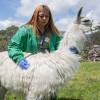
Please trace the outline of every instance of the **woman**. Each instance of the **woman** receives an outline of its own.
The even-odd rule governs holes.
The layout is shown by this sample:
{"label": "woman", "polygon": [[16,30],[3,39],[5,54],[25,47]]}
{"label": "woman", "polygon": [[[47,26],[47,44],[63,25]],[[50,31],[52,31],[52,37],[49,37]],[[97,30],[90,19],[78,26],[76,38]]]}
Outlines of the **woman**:
{"label": "woman", "polygon": [[41,52],[45,53],[45,51],[47,51],[51,52],[56,50],[58,45],[61,38],[61,35],[60,37],[59,32],[55,26],[53,21],[51,12],[49,8],[45,5],[39,5],[35,10],[33,14],[31,19],[30,19],[28,23],[20,27],[18,31],[16,33],[12,38],[8,46],[8,52],[9,56],[14,62],[18,64],[20,68],[25,70],[26,69],[29,67],[29,63],[28,62],[25,58],[23,52],[28,52],[34,54],[39,53],[37,52]]}

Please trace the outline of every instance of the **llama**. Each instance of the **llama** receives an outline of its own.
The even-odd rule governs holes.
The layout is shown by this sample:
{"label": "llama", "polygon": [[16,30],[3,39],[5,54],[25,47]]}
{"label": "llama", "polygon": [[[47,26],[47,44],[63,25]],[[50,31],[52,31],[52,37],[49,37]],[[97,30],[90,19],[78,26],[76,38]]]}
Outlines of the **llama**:
{"label": "llama", "polygon": [[[4,95],[5,95],[7,90],[9,90],[16,93],[17,94],[24,94],[22,95],[26,98],[23,100],[50,100],[51,98],[50,94],[58,93],[56,92],[69,80],[73,77],[74,73],[78,70],[79,66],[80,57],[79,54],[76,54],[69,50],[69,48],[74,47],[80,52],[83,48],[84,43],[86,40],[85,33],[84,35],[83,31],[85,28],[82,29],[82,26],[80,30],[81,23],[81,19],[80,14],[81,16],[82,7],[78,12],[76,21],[73,23],[71,25],[68,30],[64,35],[64,36],[59,45],[58,50],[55,51],[51,53],[47,53],[43,54],[44,53],[40,53],[33,55],[31,55],[27,57],[26,58],[30,64],[30,67],[26,70],[21,70],[8,56],[7,51],[3,52],[0,53],[0,86],[1,84],[0,91],[0,100],[4,100]],[[25,54],[26,57],[29,54]],[[85,27],[85,24],[84,25]],[[87,25],[86,26],[87,28]]]}

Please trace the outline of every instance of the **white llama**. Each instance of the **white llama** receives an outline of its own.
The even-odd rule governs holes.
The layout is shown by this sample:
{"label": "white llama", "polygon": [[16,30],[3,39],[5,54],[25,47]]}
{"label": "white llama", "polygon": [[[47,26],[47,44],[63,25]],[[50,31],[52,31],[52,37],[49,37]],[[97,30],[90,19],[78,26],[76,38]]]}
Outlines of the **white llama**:
{"label": "white llama", "polygon": [[30,67],[26,70],[21,70],[8,56],[7,52],[1,52],[0,55],[0,86],[1,84],[0,91],[0,100],[4,100],[4,96],[6,92],[6,90],[10,90],[16,93],[22,94],[20,93],[22,93],[25,98],[24,100],[50,100],[50,94],[57,93],[57,90],[62,86],[70,79],[71,79],[73,75],[77,70],[79,68],[79,64],[80,58],[79,54],[76,54],[69,50],[69,48],[74,47],[80,52],[83,48],[84,43],[86,39],[84,34],[83,31],[86,28],[81,27],[81,29],[80,30],[81,23],[81,19],[80,15],[82,10],[82,8],[81,8],[78,13],[76,21],[73,23],[71,25],[68,30],[64,35],[63,39],[61,41],[57,51],[50,53],[46,53],[44,54],[40,53],[27,57],[28,62],[30,63]]}

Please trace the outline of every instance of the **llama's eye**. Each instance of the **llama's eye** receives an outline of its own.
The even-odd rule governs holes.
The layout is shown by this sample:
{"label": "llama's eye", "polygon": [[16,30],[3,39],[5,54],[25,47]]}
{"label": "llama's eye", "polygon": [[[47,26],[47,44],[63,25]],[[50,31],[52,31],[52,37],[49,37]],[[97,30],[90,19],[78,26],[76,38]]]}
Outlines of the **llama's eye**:
{"label": "llama's eye", "polygon": [[92,25],[92,20],[89,19],[85,17],[81,17],[81,24],[84,25]]}
{"label": "llama's eye", "polygon": [[84,25],[88,25],[88,26],[92,25],[92,22],[89,20],[84,20],[80,22],[82,23],[80,24]]}
{"label": "llama's eye", "polygon": [[85,20],[82,22],[90,22],[90,20]]}

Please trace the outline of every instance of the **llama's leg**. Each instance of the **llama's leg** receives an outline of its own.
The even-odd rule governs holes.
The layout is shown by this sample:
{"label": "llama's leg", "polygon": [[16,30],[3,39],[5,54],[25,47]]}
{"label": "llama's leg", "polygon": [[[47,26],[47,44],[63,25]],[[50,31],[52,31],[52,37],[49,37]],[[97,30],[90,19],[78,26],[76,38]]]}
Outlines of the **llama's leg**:
{"label": "llama's leg", "polygon": [[40,97],[33,95],[35,94],[31,95],[28,94],[25,100],[43,100],[38,98]]}
{"label": "llama's leg", "polygon": [[26,100],[48,100],[46,99],[45,98],[41,93],[41,95],[37,95],[35,94],[31,91],[29,91],[28,96],[27,94]]}
{"label": "llama's leg", "polygon": [[35,96],[32,92],[33,91],[29,91],[27,94],[27,95],[25,99],[26,100],[37,100]]}
{"label": "llama's leg", "polygon": [[50,96],[50,100],[57,100],[57,95],[55,91],[54,93],[50,93],[49,96]]}
{"label": "llama's leg", "polygon": [[0,87],[0,100],[4,100],[6,92],[7,92],[7,89],[1,86]]}
{"label": "llama's leg", "polygon": [[29,91],[27,95],[26,100],[57,100],[57,97],[56,92],[51,93],[53,92],[49,93],[49,95],[47,95],[47,94],[43,96],[42,94],[40,95],[36,95],[33,91]]}

